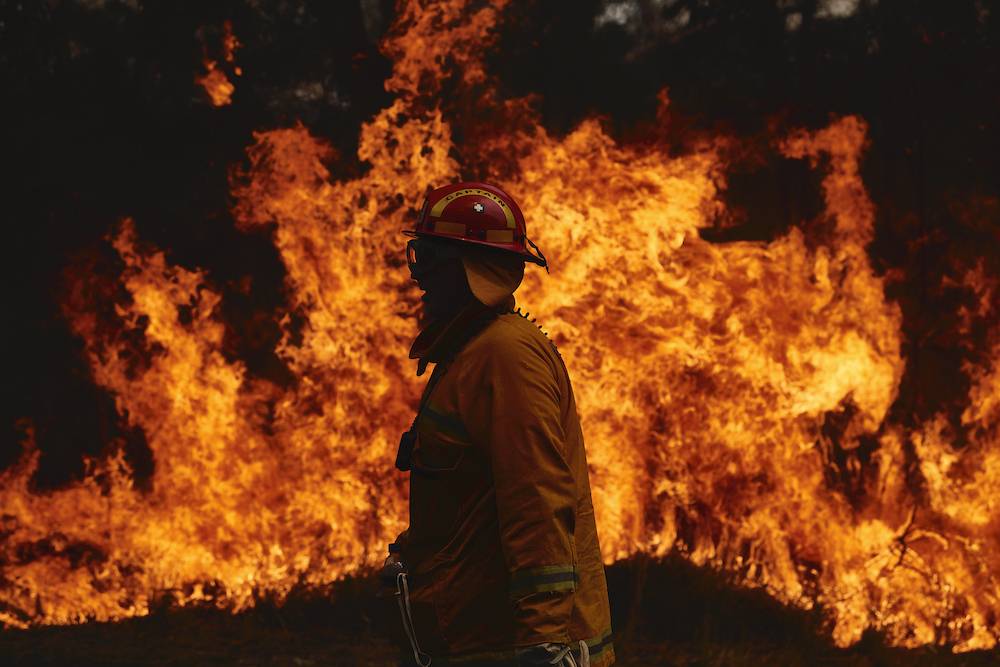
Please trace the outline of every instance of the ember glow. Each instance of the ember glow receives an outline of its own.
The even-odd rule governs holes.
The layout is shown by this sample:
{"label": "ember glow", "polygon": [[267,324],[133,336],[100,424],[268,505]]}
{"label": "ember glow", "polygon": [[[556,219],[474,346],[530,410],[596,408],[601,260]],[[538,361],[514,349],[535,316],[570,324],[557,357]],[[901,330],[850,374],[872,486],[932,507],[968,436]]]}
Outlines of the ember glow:
{"label": "ember glow", "polygon": [[[319,586],[381,562],[383,548],[405,525],[405,481],[391,468],[399,433],[409,424],[422,384],[405,354],[416,331],[417,293],[407,278],[399,233],[429,187],[457,179],[473,167],[517,196],[533,236],[552,262],[552,274],[529,270],[517,297],[545,326],[570,367],[583,422],[605,563],[643,552],[660,556],[676,551],[698,564],[716,567],[793,605],[827,611],[836,644],[851,645],[871,626],[902,647],[944,642],[964,651],[997,644],[1000,513],[1000,332],[994,332],[991,365],[965,369],[975,378],[962,417],[974,438],[961,449],[948,442],[942,417],[908,428],[888,418],[904,373],[902,317],[865,252],[874,235],[875,209],[858,170],[867,143],[865,119],[840,116],[818,132],[790,128],[773,137],[772,149],[821,173],[825,208],[820,224],[796,227],[770,242],[709,243],[698,235],[722,212],[730,138],[707,139],[688,154],[670,154],[665,146],[620,146],[591,119],[560,139],[546,133],[526,100],[497,100],[481,58],[507,3],[406,2],[384,49],[396,63],[387,87],[397,99],[360,128],[358,157],[372,167],[357,180],[334,181],[326,167],[339,157],[304,125],[260,131],[247,149],[248,165],[232,169],[233,216],[247,233],[272,228],[298,324],[286,315],[277,352],[296,376],[288,389],[260,379],[224,355],[219,291],[202,272],[173,266],[123,219],[110,237],[124,267],[117,286],[129,296],[115,304],[121,330],[101,328],[83,299],[69,299],[63,313],[85,345],[95,383],[113,392],[121,419],[144,432],[156,462],[150,489],[137,489],[122,456],[94,462],[84,482],[52,493],[32,494],[27,483],[38,460],[29,436],[21,463],[0,474],[4,525],[0,620],[15,627],[140,616],[165,597],[178,606],[208,602],[237,612],[264,592],[280,599],[297,586]],[[435,97],[448,52],[460,95],[473,95],[487,125],[458,145]],[[968,274],[985,314],[996,310],[998,286],[983,271]],[[82,291],[95,278],[77,274],[67,272]],[[911,450],[920,470],[906,467]]]}
{"label": "ember glow", "polygon": [[[208,96],[213,106],[219,107],[231,104],[235,86],[229,79],[220,62],[207,56],[202,60],[205,72],[195,77],[195,82],[200,85]],[[241,44],[233,33],[231,22],[226,21],[223,26],[223,33],[221,42],[222,62],[229,66],[234,76],[239,76],[243,73],[240,67],[234,66],[235,58],[235,52]]]}

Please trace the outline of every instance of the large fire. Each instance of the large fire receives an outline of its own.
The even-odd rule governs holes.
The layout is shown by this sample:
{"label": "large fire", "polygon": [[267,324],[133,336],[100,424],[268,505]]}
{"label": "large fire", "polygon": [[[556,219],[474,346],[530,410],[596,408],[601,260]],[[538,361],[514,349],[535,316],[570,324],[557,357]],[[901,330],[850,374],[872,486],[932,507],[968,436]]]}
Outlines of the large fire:
{"label": "large fire", "polygon": [[[951,446],[938,419],[910,429],[888,419],[903,373],[901,317],[866,255],[876,215],[859,173],[867,126],[861,117],[840,117],[818,132],[792,130],[774,138],[773,149],[821,171],[826,212],[808,234],[796,227],[772,242],[708,243],[698,235],[721,212],[728,139],[706,140],[690,154],[670,155],[664,147],[619,145],[591,120],[560,139],[547,135],[524,100],[498,100],[480,59],[506,3],[406,2],[384,49],[396,62],[388,87],[397,100],[361,128],[358,156],[372,168],[358,180],[332,181],[326,166],[338,157],[303,125],[259,132],[248,150],[249,168],[232,170],[233,214],[242,230],[269,229],[285,265],[293,316],[284,316],[278,353],[296,377],[287,389],[259,378],[224,354],[219,291],[202,272],[171,265],[163,252],[142,242],[129,219],[121,222],[111,240],[123,264],[115,330],[101,325],[89,300],[95,278],[77,274],[63,312],[86,346],[95,382],[114,394],[122,420],[143,431],[156,460],[151,485],[139,490],[121,456],[94,462],[84,482],[49,494],[31,493],[28,482],[38,459],[29,435],[23,460],[0,477],[4,522],[0,620],[13,627],[141,616],[165,598],[179,606],[203,601],[240,611],[264,593],[280,599],[295,587],[321,585],[379,562],[385,544],[405,526],[405,481],[391,467],[398,435],[407,425],[422,385],[405,353],[416,330],[417,295],[402,262],[400,231],[428,188],[473,173],[515,193],[527,215],[530,232],[553,263],[551,275],[529,270],[518,300],[544,323],[571,369],[583,421],[605,561],[678,551],[695,563],[719,567],[789,603],[828,611],[836,643],[849,646],[871,626],[902,647],[945,642],[963,651],[997,644],[1000,511],[1000,337],[995,337],[991,366],[977,369],[962,420],[977,427],[964,449]],[[434,97],[446,75],[478,117],[458,144]],[[986,311],[997,307],[997,286],[982,273],[969,274]]]}

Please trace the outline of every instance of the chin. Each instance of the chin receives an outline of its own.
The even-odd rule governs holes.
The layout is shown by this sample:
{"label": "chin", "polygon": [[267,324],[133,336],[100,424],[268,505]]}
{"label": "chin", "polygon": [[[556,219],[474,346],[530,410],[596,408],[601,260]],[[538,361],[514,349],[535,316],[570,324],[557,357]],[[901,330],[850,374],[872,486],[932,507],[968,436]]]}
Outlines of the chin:
{"label": "chin", "polygon": [[432,321],[441,317],[440,309],[435,307],[427,302],[426,300],[422,300],[421,304],[422,306],[418,312],[418,323],[421,329],[427,326]]}

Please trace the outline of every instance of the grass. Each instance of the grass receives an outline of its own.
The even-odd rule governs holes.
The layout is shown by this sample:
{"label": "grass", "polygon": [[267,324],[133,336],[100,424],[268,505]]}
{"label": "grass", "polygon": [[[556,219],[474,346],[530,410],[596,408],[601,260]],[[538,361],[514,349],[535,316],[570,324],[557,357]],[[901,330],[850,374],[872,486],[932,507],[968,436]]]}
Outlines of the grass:
{"label": "grass", "polygon": [[[901,667],[947,667],[1000,665],[1000,651],[954,654],[941,646],[909,650],[888,647],[876,633],[869,633],[851,649],[837,649],[825,637],[822,615],[784,607],[761,592],[732,587],[715,572],[694,567],[678,558],[656,563],[642,558],[614,565],[607,570],[619,666],[624,667],[756,667],[760,666]],[[375,623],[374,580],[368,577],[340,581],[328,591],[303,591],[295,594],[281,607],[264,598],[253,610],[235,615],[213,609],[161,609],[147,617],[115,623],[0,631],[0,665],[55,665],[124,667],[131,665],[175,666],[190,665],[248,666],[334,666],[395,667],[396,650],[380,637]]]}

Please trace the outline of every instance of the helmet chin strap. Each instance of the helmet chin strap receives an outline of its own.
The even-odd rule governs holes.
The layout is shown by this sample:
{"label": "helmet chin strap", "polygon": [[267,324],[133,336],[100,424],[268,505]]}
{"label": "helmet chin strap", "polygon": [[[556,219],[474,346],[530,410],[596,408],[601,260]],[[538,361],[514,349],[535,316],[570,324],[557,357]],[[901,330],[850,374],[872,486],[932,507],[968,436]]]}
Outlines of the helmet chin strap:
{"label": "helmet chin strap", "polygon": [[526,243],[530,245],[537,253],[539,257],[542,261],[542,265],[545,269],[548,275],[549,271],[549,267],[546,259],[544,255],[535,243],[525,236]]}

